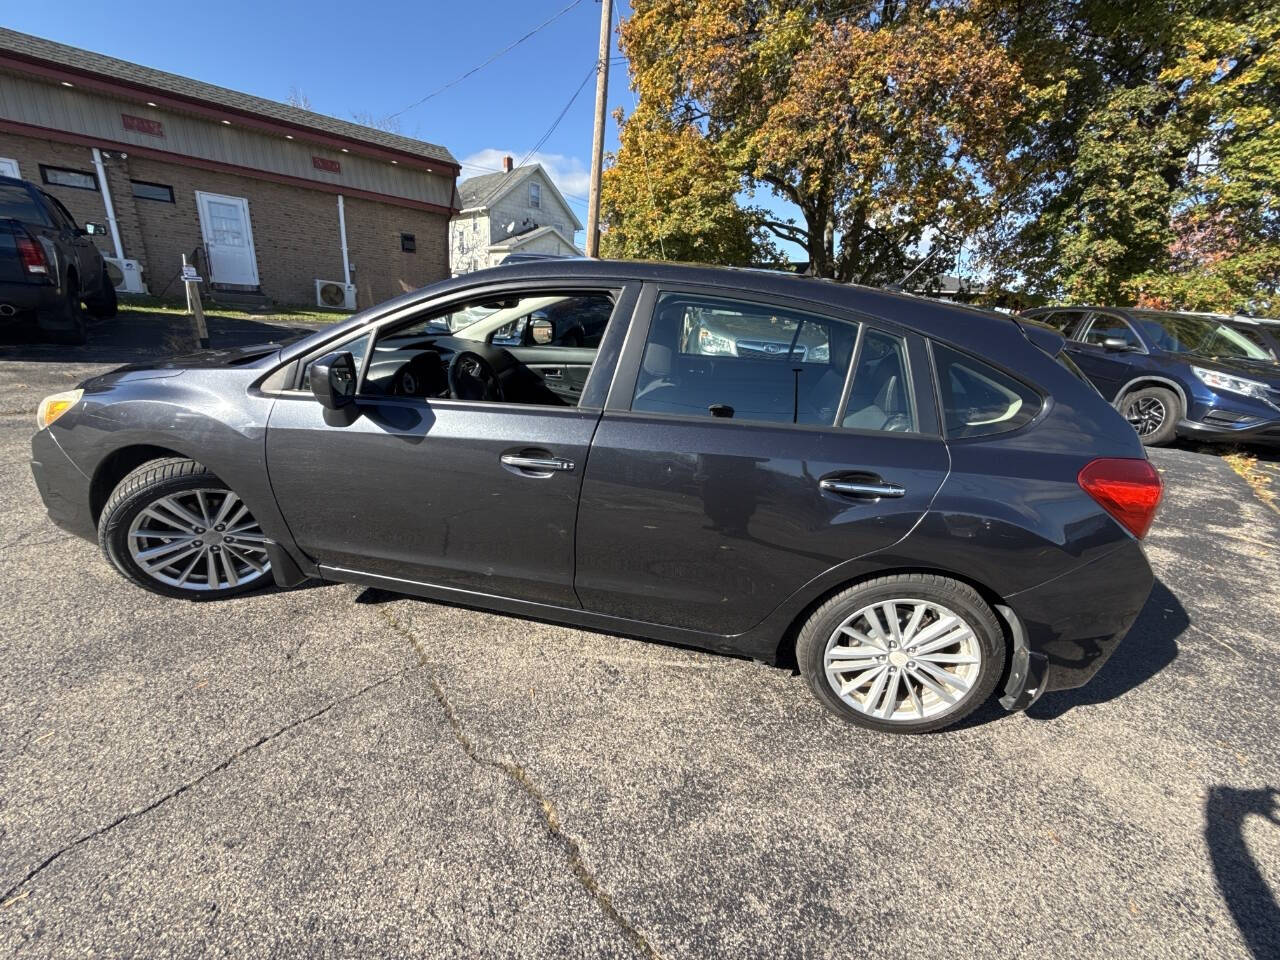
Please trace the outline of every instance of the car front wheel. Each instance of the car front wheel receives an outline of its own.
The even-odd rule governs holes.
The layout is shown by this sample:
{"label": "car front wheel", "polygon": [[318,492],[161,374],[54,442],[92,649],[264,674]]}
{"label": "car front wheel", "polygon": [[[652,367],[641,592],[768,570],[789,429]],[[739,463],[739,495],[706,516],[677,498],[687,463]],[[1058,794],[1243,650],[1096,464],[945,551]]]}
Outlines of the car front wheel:
{"label": "car front wheel", "polygon": [[271,582],[265,534],[240,498],[204,466],[187,458],[171,458],[145,463],[122,479],[103,509],[99,524],[99,541],[108,559],[122,574],[137,585],[164,596],[194,600],[222,599],[260,588]]}
{"label": "car front wheel", "polygon": [[816,698],[839,716],[858,725],[889,732],[917,733],[937,730],[957,722],[989,699],[1004,669],[1006,650],[1004,634],[993,611],[972,587],[949,578],[928,574],[903,574],[878,578],[856,585],[832,597],[812,614],[797,638],[796,659]]}

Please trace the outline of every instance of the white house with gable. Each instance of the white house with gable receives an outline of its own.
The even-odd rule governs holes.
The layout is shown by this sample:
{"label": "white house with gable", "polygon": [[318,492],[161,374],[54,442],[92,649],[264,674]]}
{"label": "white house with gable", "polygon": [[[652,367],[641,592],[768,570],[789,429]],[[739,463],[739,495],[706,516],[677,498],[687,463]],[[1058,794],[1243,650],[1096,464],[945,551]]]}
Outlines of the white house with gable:
{"label": "white house with gable", "polygon": [[450,265],[452,274],[457,275],[500,264],[509,254],[549,254],[567,256],[582,256],[572,241],[575,231],[584,228],[541,165],[533,164],[514,168],[512,157],[506,156],[503,162],[504,170],[467,179],[457,184],[461,210],[450,220]]}

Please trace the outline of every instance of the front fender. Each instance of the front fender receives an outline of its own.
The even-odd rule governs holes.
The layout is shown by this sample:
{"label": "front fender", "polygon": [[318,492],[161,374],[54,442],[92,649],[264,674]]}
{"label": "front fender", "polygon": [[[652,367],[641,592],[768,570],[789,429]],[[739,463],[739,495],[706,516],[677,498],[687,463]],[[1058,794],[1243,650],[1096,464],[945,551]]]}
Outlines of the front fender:
{"label": "front fender", "polygon": [[201,462],[239,495],[257,519],[266,535],[293,548],[292,538],[269,485],[265,461],[266,426],[274,398],[249,389],[261,371],[233,369],[192,370],[156,378],[108,378],[87,382],[82,402],[51,426],[62,449],[80,471],[97,481],[111,456],[134,447],[157,447]]}

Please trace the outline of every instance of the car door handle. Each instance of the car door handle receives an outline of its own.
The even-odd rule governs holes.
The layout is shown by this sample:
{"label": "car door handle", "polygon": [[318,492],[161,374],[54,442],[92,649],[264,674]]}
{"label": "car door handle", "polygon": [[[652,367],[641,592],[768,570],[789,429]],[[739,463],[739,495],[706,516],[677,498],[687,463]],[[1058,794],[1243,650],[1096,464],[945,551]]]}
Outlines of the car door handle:
{"label": "car door handle", "polygon": [[503,454],[500,459],[503,465],[521,470],[544,472],[560,471],[569,472],[575,470],[575,462],[566,459],[553,457],[538,457],[507,454]]}
{"label": "car door handle", "polygon": [[819,485],[822,490],[846,496],[869,499],[890,498],[902,498],[907,490],[899,484],[883,481],[860,481],[829,478],[820,480]]}

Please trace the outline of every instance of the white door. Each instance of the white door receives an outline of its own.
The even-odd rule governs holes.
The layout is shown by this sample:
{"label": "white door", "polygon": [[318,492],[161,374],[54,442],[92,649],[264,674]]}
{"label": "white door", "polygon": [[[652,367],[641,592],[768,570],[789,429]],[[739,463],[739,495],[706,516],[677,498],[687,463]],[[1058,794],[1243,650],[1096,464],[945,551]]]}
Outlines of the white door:
{"label": "white door", "polygon": [[19,178],[20,174],[17,162],[13,159],[0,157],[0,176],[6,176],[15,178]]}
{"label": "white door", "polygon": [[251,231],[247,199],[238,197],[213,194],[195,191],[204,244],[209,262],[209,281],[218,283],[257,286],[259,279]]}

